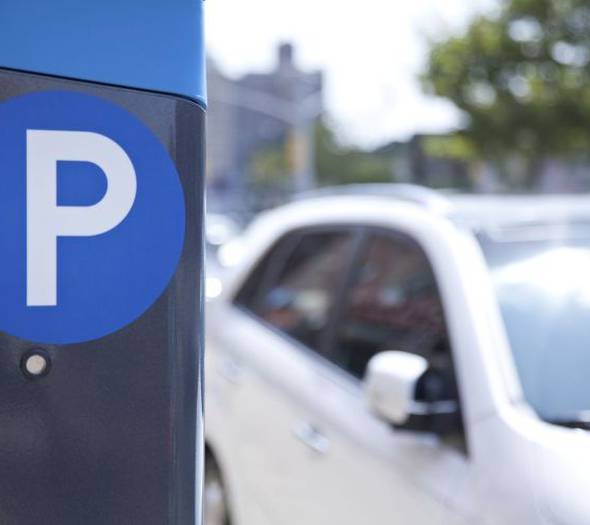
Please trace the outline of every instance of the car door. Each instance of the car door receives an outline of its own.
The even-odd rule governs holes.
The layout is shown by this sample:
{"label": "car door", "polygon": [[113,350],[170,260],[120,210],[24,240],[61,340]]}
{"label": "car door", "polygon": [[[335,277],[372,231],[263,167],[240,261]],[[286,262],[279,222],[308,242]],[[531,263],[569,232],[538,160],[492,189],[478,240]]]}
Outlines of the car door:
{"label": "car door", "polygon": [[211,414],[211,423],[215,420],[217,441],[224,442],[227,469],[236,494],[238,523],[298,524],[307,522],[310,506],[319,504],[309,491],[309,478],[313,473],[305,469],[309,453],[308,447],[301,447],[297,437],[308,439],[308,446],[321,450],[323,443],[311,430],[299,426],[304,419],[304,408],[313,403],[315,371],[325,343],[326,326],[334,311],[336,296],[349,269],[356,241],[356,233],[350,228],[336,227],[293,232],[280,240],[248,277],[229,308],[215,314],[217,318],[213,320],[215,336],[215,362],[210,373],[215,375],[215,389],[209,388],[210,395],[215,395],[219,414]]}
{"label": "car door", "polygon": [[[456,492],[467,485],[470,473],[462,427],[444,439],[428,434],[393,429],[370,412],[363,399],[362,378],[369,359],[379,351],[396,350],[418,353],[454,378],[451,349],[442,304],[432,269],[423,250],[410,238],[387,231],[372,231],[363,246],[349,285],[338,300],[339,308],[331,327],[332,351],[328,355],[332,363],[323,362],[317,368],[311,391],[307,393],[304,418],[296,423],[303,433],[295,438],[308,452],[306,460],[298,465],[295,476],[306,479],[309,500],[318,503],[308,506],[307,524],[337,523],[341,525],[367,523],[449,525],[469,522],[459,505]],[[310,435],[323,446],[315,449],[308,441]]]}

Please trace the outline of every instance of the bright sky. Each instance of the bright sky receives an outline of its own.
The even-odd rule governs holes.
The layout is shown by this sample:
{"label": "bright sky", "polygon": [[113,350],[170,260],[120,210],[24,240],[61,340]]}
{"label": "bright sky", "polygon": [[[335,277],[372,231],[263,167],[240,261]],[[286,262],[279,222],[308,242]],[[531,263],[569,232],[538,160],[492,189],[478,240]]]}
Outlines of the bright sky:
{"label": "bright sky", "polygon": [[367,146],[371,146],[394,139],[403,139],[417,131],[443,131],[457,124],[458,114],[446,101],[428,99],[422,94],[416,77],[423,66],[428,39],[436,38],[461,30],[474,14],[495,4],[494,0],[293,0],[207,0],[206,5],[208,47],[211,55],[226,74],[237,76],[248,71],[269,69],[274,65],[277,44],[281,41],[291,41],[297,46],[296,59],[301,68],[323,69],[326,74],[326,102],[329,115],[337,125],[343,139]]}

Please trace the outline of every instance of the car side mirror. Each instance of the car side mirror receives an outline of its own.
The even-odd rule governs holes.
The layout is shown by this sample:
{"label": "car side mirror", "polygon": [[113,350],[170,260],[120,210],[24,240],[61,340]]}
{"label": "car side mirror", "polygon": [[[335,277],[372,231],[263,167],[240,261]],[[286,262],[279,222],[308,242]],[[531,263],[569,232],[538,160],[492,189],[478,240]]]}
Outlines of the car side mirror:
{"label": "car side mirror", "polygon": [[397,428],[418,431],[445,434],[456,430],[461,423],[458,400],[453,388],[443,374],[429,367],[428,361],[421,356],[399,351],[388,351],[375,355],[369,362],[364,382],[366,396],[369,406],[377,415]]}

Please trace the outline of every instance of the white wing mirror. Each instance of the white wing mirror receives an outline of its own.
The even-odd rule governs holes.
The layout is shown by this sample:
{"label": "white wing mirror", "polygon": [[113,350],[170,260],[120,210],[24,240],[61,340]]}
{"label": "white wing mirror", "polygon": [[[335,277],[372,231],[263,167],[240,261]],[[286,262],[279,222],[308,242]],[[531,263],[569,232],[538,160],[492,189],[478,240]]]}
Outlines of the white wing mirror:
{"label": "white wing mirror", "polygon": [[423,397],[420,392],[438,391],[443,392],[448,389],[431,387],[445,386],[445,377],[430,368],[427,360],[418,355],[397,351],[389,351],[375,355],[369,362],[365,378],[365,392],[369,406],[378,416],[397,427],[418,431],[434,432],[443,434],[457,429],[461,424],[458,399],[454,396],[447,397],[443,394]]}
{"label": "white wing mirror", "polygon": [[415,394],[417,382],[424,374],[428,368],[428,362],[422,356],[396,351],[389,351],[375,355],[369,362],[365,379],[365,390],[369,405],[379,416],[395,425],[402,425],[406,423],[412,412],[412,406],[415,401]]}

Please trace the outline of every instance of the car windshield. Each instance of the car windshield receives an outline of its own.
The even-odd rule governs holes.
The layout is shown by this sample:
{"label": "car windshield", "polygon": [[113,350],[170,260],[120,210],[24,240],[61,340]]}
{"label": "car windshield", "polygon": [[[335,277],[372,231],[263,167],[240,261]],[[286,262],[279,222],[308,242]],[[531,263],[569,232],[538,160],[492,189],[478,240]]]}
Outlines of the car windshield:
{"label": "car windshield", "polygon": [[590,383],[588,375],[590,368],[590,225],[563,225],[506,229],[479,235],[479,240],[490,268],[509,340],[526,399],[544,420],[564,425],[586,427],[590,422]]}

